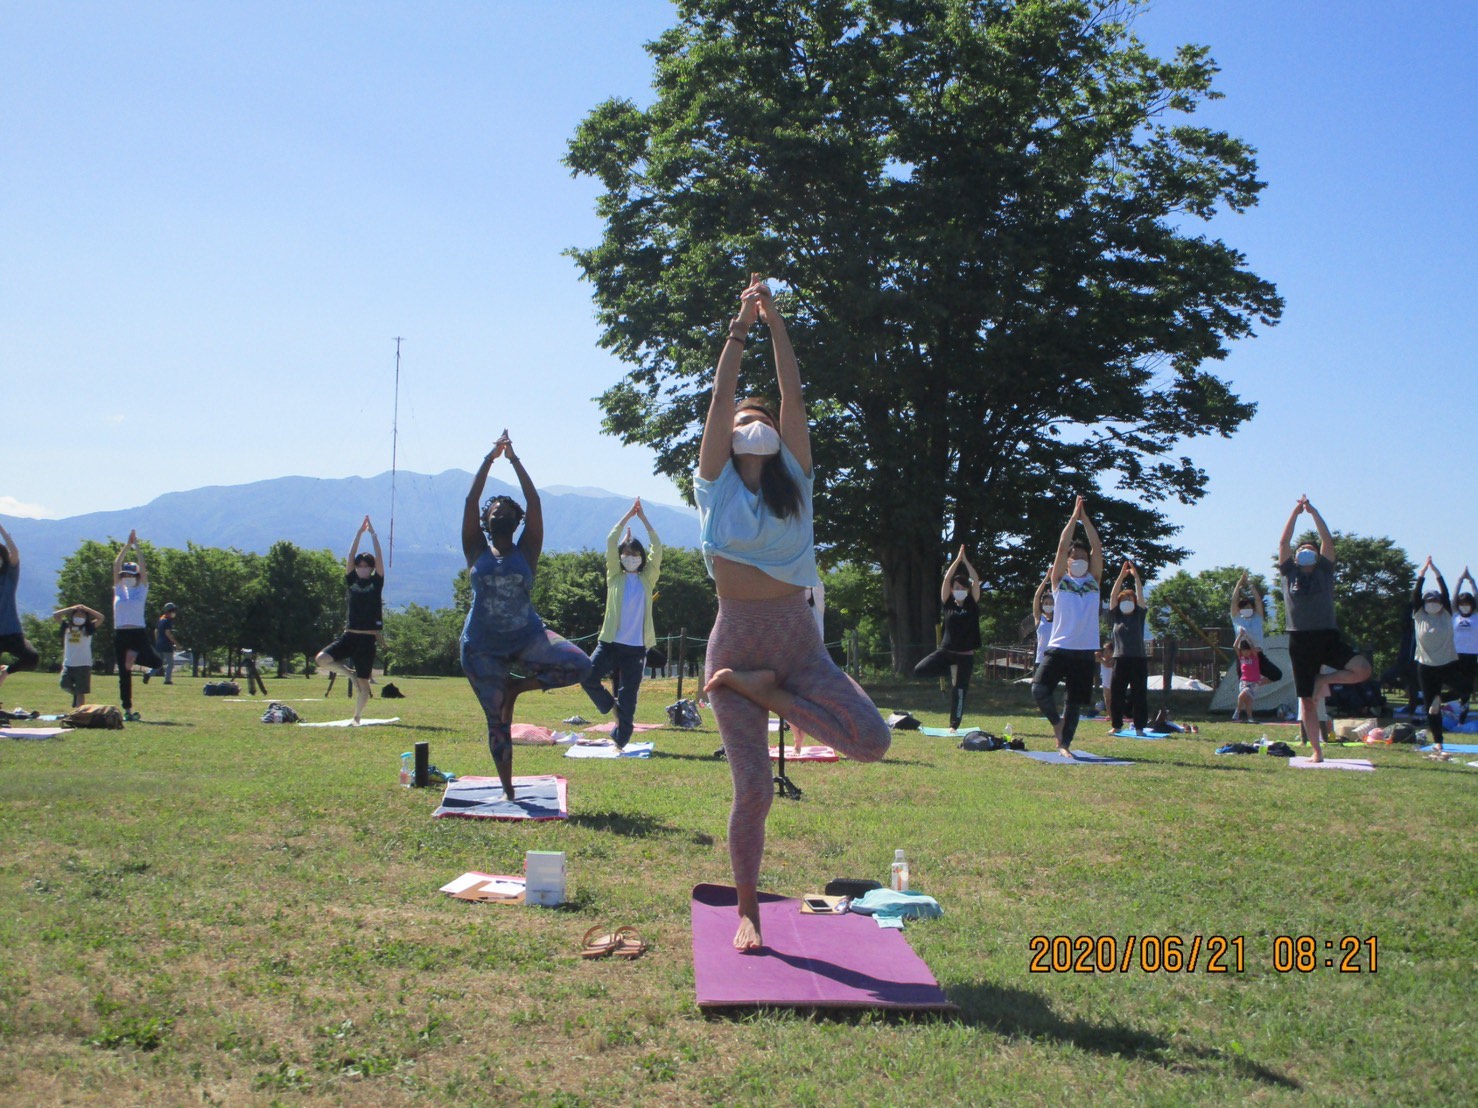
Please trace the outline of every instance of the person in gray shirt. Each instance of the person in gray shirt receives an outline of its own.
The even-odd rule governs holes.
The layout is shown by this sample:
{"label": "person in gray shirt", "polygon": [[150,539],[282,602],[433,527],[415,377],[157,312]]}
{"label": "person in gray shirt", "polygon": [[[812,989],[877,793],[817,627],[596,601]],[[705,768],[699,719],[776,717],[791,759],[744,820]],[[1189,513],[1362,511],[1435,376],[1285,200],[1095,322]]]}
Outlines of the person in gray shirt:
{"label": "person in gray shirt", "polygon": [[[1296,694],[1302,703],[1304,719],[1317,720],[1318,706],[1332,685],[1357,684],[1370,678],[1371,663],[1356,651],[1338,630],[1334,599],[1335,567],[1335,543],[1322,517],[1304,495],[1298,499],[1279,540],[1278,567],[1283,579],[1284,608]],[[1299,514],[1308,512],[1315,526],[1320,543],[1304,540],[1296,549],[1291,545]],[[1312,762],[1323,762],[1322,744],[1316,728],[1309,728],[1308,738],[1313,746]],[[1333,672],[1320,674],[1320,666],[1328,666]]]}

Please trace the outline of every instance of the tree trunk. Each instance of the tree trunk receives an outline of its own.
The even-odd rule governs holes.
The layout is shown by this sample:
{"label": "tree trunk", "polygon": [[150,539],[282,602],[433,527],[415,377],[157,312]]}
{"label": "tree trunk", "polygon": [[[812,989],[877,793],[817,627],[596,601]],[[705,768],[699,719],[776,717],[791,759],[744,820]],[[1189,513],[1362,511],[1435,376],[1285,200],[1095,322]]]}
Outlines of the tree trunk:
{"label": "tree trunk", "polygon": [[894,548],[882,551],[879,560],[883,576],[883,589],[894,671],[902,675],[910,675],[918,661],[934,650],[936,641],[935,627],[938,610],[939,570],[934,552],[915,548]]}

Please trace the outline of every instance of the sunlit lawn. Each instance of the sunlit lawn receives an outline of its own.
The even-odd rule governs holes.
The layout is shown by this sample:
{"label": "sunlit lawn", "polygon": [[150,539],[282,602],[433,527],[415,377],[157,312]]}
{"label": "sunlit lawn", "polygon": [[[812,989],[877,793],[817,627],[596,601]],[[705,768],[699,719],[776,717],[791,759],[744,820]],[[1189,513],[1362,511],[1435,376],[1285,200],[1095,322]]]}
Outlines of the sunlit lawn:
{"label": "sunlit lawn", "polygon": [[[687,912],[693,884],[729,881],[725,834],[730,785],[715,731],[655,732],[656,758],[615,762],[565,760],[558,749],[518,747],[515,771],[569,777],[570,821],[520,824],[430,819],[439,794],[397,786],[398,754],[426,739],[435,764],[458,773],[491,774],[478,708],[462,680],[396,679],[408,699],[373,703],[369,715],[401,715],[405,725],[352,731],[259,724],[262,706],[206,698],[189,678],[137,690],[144,721],[121,732],[76,732],[56,742],[0,742],[0,1042],[0,1103],[513,1103],[1033,1104],[1285,1101],[1425,1104],[1471,1102],[1478,1059],[1474,1018],[1478,870],[1471,851],[1478,769],[1430,763],[1406,747],[1335,753],[1374,760],[1377,773],[1302,772],[1270,756],[1216,757],[1214,747],[1261,730],[1211,723],[1201,736],[1147,743],[1103,737],[1104,723],[1083,723],[1079,748],[1134,758],[1134,767],[1055,768],[1008,753],[962,753],[951,740],[900,733],[885,764],[793,765],[805,799],[775,803],[762,885],[795,896],[841,875],[884,879],[895,847],[909,851],[915,886],[937,897],[947,914],[906,932],[961,1013],[951,1019],[817,1018],[770,1012],[739,1019],[706,1017],[696,1008]],[[1111,936],[1120,952],[1130,936],[1241,938],[1242,971],[1030,973],[1033,936]],[[518,872],[527,849],[566,852],[572,902],[557,910],[463,904],[436,891],[462,871]],[[1008,720],[1033,750],[1051,745],[1022,686],[972,689],[972,720],[998,731]],[[654,948],[635,962],[580,960],[579,937],[596,922],[639,926]],[[874,688],[876,702],[942,724],[943,693],[916,685]],[[57,711],[64,703],[53,676],[22,674],[3,686],[4,703]],[[546,725],[593,708],[579,690],[524,698],[519,719]],[[1377,973],[1325,968],[1323,942],[1376,937]],[[1313,935],[1320,947],[1312,972],[1275,972],[1275,936]],[[671,680],[646,684],[639,719],[664,723]],[[323,680],[271,681],[276,697],[322,696]],[[307,720],[345,717],[346,700],[297,704]]]}

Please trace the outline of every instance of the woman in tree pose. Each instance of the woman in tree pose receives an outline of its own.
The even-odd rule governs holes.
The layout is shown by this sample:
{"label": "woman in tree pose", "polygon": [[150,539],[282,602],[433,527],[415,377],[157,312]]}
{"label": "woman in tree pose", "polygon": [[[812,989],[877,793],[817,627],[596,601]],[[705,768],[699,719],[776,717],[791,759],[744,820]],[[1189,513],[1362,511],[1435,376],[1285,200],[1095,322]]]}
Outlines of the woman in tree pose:
{"label": "woman in tree pose", "polygon": [[[638,498],[609,534],[607,542],[607,600],[604,620],[591,661],[591,671],[581,684],[597,710],[604,715],[615,707],[617,718],[615,745],[624,750],[633,732],[634,715],[648,650],[656,644],[651,604],[662,561],[662,545]],[[647,547],[634,538],[628,523],[634,517],[640,519],[649,538]],[[613,677],[614,695],[601,684],[606,675]]]}
{"label": "woman in tree pose", "polygon": [[[738,898],[739,927],[733,945],[743,952],[762,947],[757,886],[767,818],[773,794],[767,721],[771,711],[855,761],[878,761],[886,754],[891,736],[884,720],[862,689],[834,664],[826,653],[804,591],[819,583],[812,528],[812,459],[799,371],[784,322],[757,274],[744,293],[719,357],[694,486],[699,513],[702,550],[719,598],[718,614],[708,642],[705,687],[716,718],[733,779],[734,797],[729,820],[729,848]],[[756,399],[735,404],[737,381],[747,333],[757,317],[770,328],[780,403],[778,416]]]}
{"label": "woman in tree pose", "polygon": [[1264,652],[1265,624],[1265,612],[1263,599],[1257,586],[1250,582],[1248,573],[1244,568],[1232,591],[1230,599],[1230,615],[1233,628],[1251,640],[1257,653],[1260,672],[1265,681],[1277,681],[1282,679],[1282,669],[1270,661]]}
{"label": "woman in tree pose", "polygon": [[[1142,581],[1133,563],[1126,560],[1110,594],[1113,599],[1110,613],[1112,648],[1114,661],[1111,704],[1111,728],[1115,733],[1122,728],[1126,716],[1132,718],[1136,735],[1144,734],[1148,719],[1148,700],[1147,696],[1148,660],[1144,637],[1146,610]],[[1132,588],[1125,582],[1132,578]]]}
{"label": "woman in tree pose", "polygon": [[[145,673],[161,665],[161,661],[154,649],[146,627],[145,608],[149,588],[147,568],[138,544],[136,532],[131,530],[128,541],[117,554],[113,567],[114,597],[113,602],[114,650],[118,673],[120,700],[125,720],[138,721],[142,716],[133,711],[132,690],[132,673],[136,665],[142,666]],[[134,560],[126,562],[125,557],[131,549],[134,553]]]}
{"label": "woman in tree pose", "polygon": [[[385,581],[381,548],[369,517],[364,516],[344,563],[347,601],[346,627],[343,634],[317,654],[316,664],[326,668],[337,664],[355,683],[356,696],[353,721],[356,725],[361,722],[363,710],[370,698],[370,686],[378,641],[383,632],[383,589]],[[370,536],[375,553],[359,552],[360,542],[366,533]]]}
{"label": "woman in tree pose", "polygon": [[[526,690],[564,687],[581,683],[591,671],[591,659],[580,649],[545,627],[530,600],[544,536],[540,496],[516,454],[505,430],[481,463],[463,507],[462,544],[470,576],[472,600],[461,637],[461,665],[486,715],[489,749],[507,800],[514,800],[511,728],[516,698]],[[478,507],[490,467],[499,456],[508,458],[518,478],[527,511],[508,496],[494,496]],[[516,543],[513,536],[522,522],[524,530]]]}
{"label": "woman in tree pose", "polygon": [[1453,615],[1454,646],[1457,653],[1457,676],[1460,687],[1459,695],[1462,705],[1459,715],[1459,724],[1467,724],[1469,703],[1478,673],[1478,615],[1474,612],[1478,604],[1478,583],[1466,566],[1455,587],[1455,611]]}
{"label": "woman in tree pose", "polygon": [[[1048,644],[1033,679],[1032,694],[1044,717],[1052,724],[1059,754],[1072,758],[1071,746],[1083,706],[1090,705],[1095,654],[1099,648],[1100,586],[1103,565],[1097,532],[1086,514],[1084,498],[1079,496],[1069,520],[1062,533],[1050,576],[1054,606],[1052,629]],[[1059,717],[1053,698],[1058,683],[1065,683],[1064,711]],[[1082,537],[1075,533],[1079,523],[1084,529]]]}
{"label": "woman in tree pose", "polygon": [[957,731],[963,718],[965,701],[974,662],[974,654],[981,644],[978,603],[980,592],[980,579],[961,544],[958,554],[945,572],[941,590],[943,634],[939,649],[922,659],[914,670],[914,677],[935,677],[953,673],[950,712],[950,732]]}
{"label": "woman in tree pose", "polygon": [[[1429,555],[1416,579],[1411,608],[1415,634],[1416,656],[1421,694],[1426,712],[1427,725],[1435,751],[1429,757],[1448,761],[1451,757],[1444,751],[1443,696],[1446,692],[1460,699],[1464,690],[1459,671],[1458,656],[1454,641],[1452,608],[1447,586]],[[1424,585],[1428,569],[1434,574],[1436,587],[1430,590]]]}
{"label": "woman in tree pose", "polygon": [[[1338,629],[1334,600],[1335,570],[1335,543],[1322,517],[1305,496],[1299,497],[1279,539],[1278,555],[1284,590],[1284,609],[1289,637],[1289,652],[1307,738],[1313,745],[1312,763],[1324,761],[1319,727],[1313,724],[1332,684],[1359,684],[1370,677],[1371,664],[1351,646]],[[1295,549],[1292,543],[1298,516],[1307,511],[1315,524],[1319,542],[1304,541]]]}
{"label": "woman in tree pose", "polygon": [[20,563],[19,551],[11,535],[0,524],[0,653],[9,653],[13,660],[9,666],[0,664],[0,685],[10,672],[34,669],[39,662],[39,654],[24,635],[16,600]]}

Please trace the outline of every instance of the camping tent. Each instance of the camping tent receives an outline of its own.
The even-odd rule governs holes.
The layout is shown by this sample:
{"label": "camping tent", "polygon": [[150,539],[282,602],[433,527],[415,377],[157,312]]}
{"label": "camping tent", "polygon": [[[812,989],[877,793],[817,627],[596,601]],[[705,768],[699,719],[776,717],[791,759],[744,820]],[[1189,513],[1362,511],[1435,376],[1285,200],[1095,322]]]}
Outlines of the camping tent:
{"label": "camping tent", "polygon": [[[1258,687],[1254,693],[1254,711],[1272,711],[1281,706],[1296,702],[1291,661],[1288,652],[1288,639],[1286,635],[1266,635],[1263,646],[1263,653],[1283,671],[1281,678]],[[1224,675],[1211,700],[1209,711],[1231,713],[1236,707],[1239,681],[1234,667]]]}

